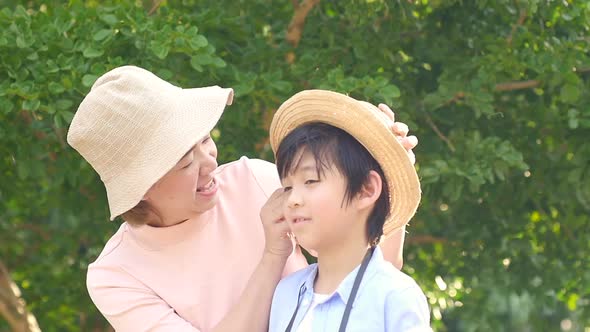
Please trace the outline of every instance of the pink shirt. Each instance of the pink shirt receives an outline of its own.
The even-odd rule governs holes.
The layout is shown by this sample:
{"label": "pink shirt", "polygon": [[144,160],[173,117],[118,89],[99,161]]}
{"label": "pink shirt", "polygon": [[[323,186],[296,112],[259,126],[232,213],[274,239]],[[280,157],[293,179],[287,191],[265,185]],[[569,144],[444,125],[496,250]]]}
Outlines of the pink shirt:
{"label": "pink shirt", "polygon": [[[216,180],[219,185],[219,200],[215,207],[198,218],[171,227],[161,228],[146,226],[134,227],[124,223],[109,241],[96,261],[89,266],[87,277],[87,287],[93,302],[116,330],[120,332],[133,331],[206,331],[216,326],[237,301],[262,256],[265,240],[262,226],[259,216],[260,209],[274,190],[280,186],[275,166],[268,162],[243,157],[238,161],[220,166],[217,171]],[[284,275],[308,266],[304,258],[297,250],[288,260]]]}

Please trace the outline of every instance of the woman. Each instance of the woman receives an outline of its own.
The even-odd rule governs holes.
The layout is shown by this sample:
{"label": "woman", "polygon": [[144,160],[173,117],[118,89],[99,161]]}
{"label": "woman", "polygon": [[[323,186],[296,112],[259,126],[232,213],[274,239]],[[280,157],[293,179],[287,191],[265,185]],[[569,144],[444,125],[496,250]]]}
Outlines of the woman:
{"label": "woman", "polygon": [[[131,66],[112,69],[97,80],[75,114],[68,132],[68,141],[97,171],[105,185],[112,220],[119,215],[126,221],[108,242],[97,260],[88,267],[87,286],[93,302],[117,331],[263,331],[267,329],[269,310],[274,289],[282,276],[305,267],[307,262],[288,234],[288,227],[281,217],[282,194],[276,168],[269,162],[245,158],[218,167],[216,147],[209,134],[219,119],[226,105],[231,104],[234,91],[217,87],[182,89],[162,80],[147,70]],[[384,250],[399,267],[403,236],[403,230],[388,242]],[[407,131],[402,124],[400,139],[409,151],[417,144],[415,137],[405,137]]]}

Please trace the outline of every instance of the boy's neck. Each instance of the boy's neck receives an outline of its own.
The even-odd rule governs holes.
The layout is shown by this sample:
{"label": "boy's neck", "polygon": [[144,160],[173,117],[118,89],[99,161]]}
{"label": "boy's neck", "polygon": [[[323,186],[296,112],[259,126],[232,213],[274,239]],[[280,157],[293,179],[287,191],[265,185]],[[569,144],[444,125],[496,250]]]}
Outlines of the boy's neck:
{"label": "boy's neck", "polygon": [[321,294],[330,294],[334,292],[347,275],[351,273],[356,267],[360,265],[368,249],[368,245],[364,233],[362,237],[354,239],[348,239],[331,248],[323,248],[317,252],[318,273],[314,285],[314,292]]}

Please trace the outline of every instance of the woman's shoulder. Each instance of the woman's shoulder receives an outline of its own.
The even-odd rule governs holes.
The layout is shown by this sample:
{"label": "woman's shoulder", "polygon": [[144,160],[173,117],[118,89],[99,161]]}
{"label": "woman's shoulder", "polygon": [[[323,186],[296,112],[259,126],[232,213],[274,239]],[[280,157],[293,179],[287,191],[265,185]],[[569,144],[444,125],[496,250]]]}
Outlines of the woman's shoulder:
{"label": "woman's shoulder", "polygon": [[272,192],[280,187],[280,182],[276,168],[274,164],[261,159],[252,159],[244,156],[237,160],[218,166],[217,173],[219,177],[232,179],[231,183],[236,183],[236,181],[247,181],[247,179],[253,180],[268,198],[272,193]]}
{"label": "woman's shoulder", "polygon": [[117,255],[117,252],[121,250],[122,243],[126,235],[128,224],[125,222],[123,222],[115,233],[111,237],[107,242],[103,248],[101,252],[94,262],[90,264],[90,266],[104,264],[108,264],[107,262],[112,259],[112,257]]}
{"label": "woman's shoulder", "polygon": [[238,168],[243,168],[253,170],[261,170],[259,169],[268,170],[273,170],[276,172],[275,164],[265,160],[261,159],[254,158],[250,158],[246,156],[239,157],[239,159],[225,163],[219,166],[217,170],[219,172],[223,172],[229,170],[234,170]]}

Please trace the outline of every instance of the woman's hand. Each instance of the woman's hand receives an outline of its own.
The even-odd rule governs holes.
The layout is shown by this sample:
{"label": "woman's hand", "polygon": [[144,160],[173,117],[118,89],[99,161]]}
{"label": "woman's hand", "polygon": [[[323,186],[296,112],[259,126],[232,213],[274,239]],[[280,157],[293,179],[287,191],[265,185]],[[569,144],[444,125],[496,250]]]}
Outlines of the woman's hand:
{"label": "woman's hand", "polygon": [[395,122],[395,117],[394,113],[387,105],[383,104],[379,104],[378,108],[392,121],[391,130],[401,143],[403,147],[407,150],[408,156],[413,164],[415,164],[415,157],[414,152],[411,150],[416,147],[418,143],[417,137],[412,135],[407,137],[409,130],[408,126],[404,123],[400,122]]}
{"label": "woman's hand", "polygon": [[265,253],[269,253],[280,257],[286,260],[293,251],[294,245],[290,234],[290,230],[283,214],[283,208],[286,195],[283,189],[279,188],[273,192],[261,210],[260,215],[264,229],[266,242],[265,247]]}

